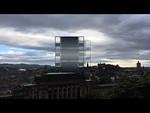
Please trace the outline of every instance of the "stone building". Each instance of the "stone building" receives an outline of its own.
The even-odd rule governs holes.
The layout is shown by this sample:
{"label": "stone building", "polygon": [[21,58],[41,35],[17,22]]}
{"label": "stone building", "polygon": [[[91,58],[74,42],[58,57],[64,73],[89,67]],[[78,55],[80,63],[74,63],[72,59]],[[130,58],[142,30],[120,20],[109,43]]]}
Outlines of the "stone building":
{"label": "stone building", "polygon": [[41,76],[36,76],[34,82],[34,84],[30,84],[24,85],[19,87],[14,90],[13,91],[13,97],[17,99],[19,98],[24,99],[75,99],[84,98],[87,96],[90,89],[90,87],[91,81],[86,81],[83,75],[75,73],[67,73],[61,72],[63,73],[48,73]]}
{"label": "stone building", "polygon": [[91,82],[90,80],[86,81],[85,76],[84,70],[80,70],[80,68],[84,68],[85,56],[85,42],[84,37],[78,36],[56,36],[55,39],[55,67],[60,69],[56,72],[52,73],[45,73],[40,76],[36,76],[34,79],[34,84],[30,84],[24,85],[18,88],[13,90],[13,94],[14,98],[41,99],[68,99],[83,98],[87,96],[89,91],[89,86]]}

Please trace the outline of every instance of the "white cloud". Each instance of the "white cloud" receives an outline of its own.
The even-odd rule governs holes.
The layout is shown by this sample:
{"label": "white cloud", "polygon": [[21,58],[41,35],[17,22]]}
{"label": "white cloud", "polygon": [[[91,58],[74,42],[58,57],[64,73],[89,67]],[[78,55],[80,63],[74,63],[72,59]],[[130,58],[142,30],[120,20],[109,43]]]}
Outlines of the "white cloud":
{"label": "white cloud", "polygon": [[81,29],[83,30],[79,30],[73,33],[71,33],[72,35],[83,36],[85,37],[85,40],[91,40],[91,43],[95,45],[96,44],[102,45],[111,43],[113,40],[105,34],[101,32],[91,29]]}
{"label": "white cloud", "polygon": [[38,64],[47,64],[52,65],[50,64],[54,65],[54,54],[53,52],[41,51],[42,50],[38,51],[39,50],[32,51],[34,50],[30,51],[23,52],[21,51],[14,51],[10,50],[12,51],[0,52],[0,63],[23,63]]}
{"label": "white cloud", "polygon": [[51,37],[49,35],[49,37],[43,34],[34,33],[36,34],[29,33],[25,33],[16,31],[14,29],[10,28],[0,28],[0,44],[3,44],[16,47],[29,48],[29,49],[32,48],[41,48],[45,49],[49,47],[46,47],[54,42],[53,41]]}

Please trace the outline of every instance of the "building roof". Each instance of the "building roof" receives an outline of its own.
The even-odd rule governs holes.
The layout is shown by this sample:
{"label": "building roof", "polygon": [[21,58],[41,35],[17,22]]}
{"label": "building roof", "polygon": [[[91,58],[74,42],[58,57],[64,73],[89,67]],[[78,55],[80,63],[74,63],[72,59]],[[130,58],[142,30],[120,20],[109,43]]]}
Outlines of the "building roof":
{"label": "building roof", "polygon": [[23,84],[23,86],[27,87],[28,86],[35,86],[37,84]]}
{"label": "building roof", "polygon": [[85,81],[84,75],[82,74],[71,72],[57,72],[55,73],[48,73],[44,75],[43,75],[40,77],[35,77],[35,83],[38,84],[42,84],[40,83],[44,84],[42,83],[46,84],[49,83],[50,84],[54,83],[55,84],[62,83],[66,82],[64,83],[70,83]]}
{"label": "building roof", "polygon": [[45,75],[64,75],[73,74],[77,74],[74,72],[55,72],[53,73],[48,73]]}

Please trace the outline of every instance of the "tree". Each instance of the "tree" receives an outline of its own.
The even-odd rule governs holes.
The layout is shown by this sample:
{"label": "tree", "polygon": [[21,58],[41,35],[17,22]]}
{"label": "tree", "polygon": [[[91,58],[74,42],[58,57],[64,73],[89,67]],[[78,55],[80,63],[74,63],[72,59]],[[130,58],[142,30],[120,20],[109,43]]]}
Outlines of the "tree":
{"label": "tree", "polygon": [[147,76],[131,77],[124,77],[124,79],[120,79],[120,81],[118,81],[118,85],[112,90],[112,98],[150,98],[150,75],[145,75]]}

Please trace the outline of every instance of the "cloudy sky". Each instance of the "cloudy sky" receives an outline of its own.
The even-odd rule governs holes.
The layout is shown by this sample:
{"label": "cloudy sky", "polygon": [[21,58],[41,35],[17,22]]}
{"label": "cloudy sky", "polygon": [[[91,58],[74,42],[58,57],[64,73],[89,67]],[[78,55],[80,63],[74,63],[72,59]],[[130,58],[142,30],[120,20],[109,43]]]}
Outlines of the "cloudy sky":
{"label": "cloudy sky", "polygon": [[68,35],[73,36],[79,35],[81,36],[85,36],[85,39],[91,40],[92,48],[92,64],[99,63],[119,64],[121,66],[135,66],[137,61],[140,60],[144,66],[150,66],[150,56],[149,58],[150,50],[150,15],[120,14],[100,14],[96,15],[94,14],[88,15],[82,14],[78,15],[64,14],[65,15],[59,14],[23,15],[22,14],[16,15],[2,15],[1,13],[0,18],[0,63],[17,63],[40,64],[47,64],[54,65],[54,36],[64,36]]}

